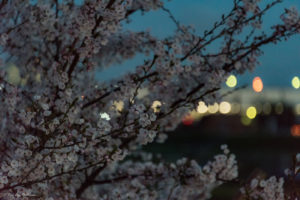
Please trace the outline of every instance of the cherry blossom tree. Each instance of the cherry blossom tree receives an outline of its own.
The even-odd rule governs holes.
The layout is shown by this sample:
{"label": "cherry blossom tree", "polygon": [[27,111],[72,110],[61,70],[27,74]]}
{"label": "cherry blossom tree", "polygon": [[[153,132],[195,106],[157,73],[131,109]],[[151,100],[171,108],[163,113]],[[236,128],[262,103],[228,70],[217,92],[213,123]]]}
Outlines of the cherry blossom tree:
{"label": "cherry blossom tree", "polygon": [[[0,144],[0,199],[44,199],[48,200],[97,199],[109,200],[124,199],[209,199],[213,189],[225,182],[238,180],[238,171],[237,162],[234,155],[230,153],[226,145],[221,146],[222,152],[201,168],[194,160],[183,158],[174,163],[168,163],[162,160],[157,161],[151,155],[141,151],[141,146],[154,142],[164,142],[168,131],[174,130],[186,113],[197,106],[200,100],[210,104],[220,98],[219,89],[228,76],[233,73],[242,73],[256,67],[263,45],[273,45],[298,33],[300,29],[300,21],[296,8],[286,9],[280,17],[283,23],[273,25],[268,33],[261,31],[263,16],[282,0],[274,0],[264,7],[258,0],[234,0],[232,10],[199,36],[192,27],[181,25],[160,0],[85,0],[80,3],[69,0],[44,0],[40,1],[18,0],[0,0],[0,42],[2,53],[2,61],[0,75],[0,127],[1,131]],[[147,11],[161,9],[169,13],[171,19],[178,27],[172,36],[162,39],[157,38],[146,31],[137,32],[124,30],[124,24],[130,22],[132,14]],[[293,190],[284,191],[284,178],[257,178],[242,186],[240,194],[242,199],[294,199],[300,195]],[[147,59],[133,72],[104,84],[95,78],[94,73],[99,67],[107,67],[116,62],[122,63],[138,54],[144,54]],[[18,68],[21,81],[15,83],[9,80],[5,67],[8,62],[14,63]],[[300,157],[288,174],[291,179],[297,175]],[[150,92],[146,95],[139,98],[139,92],[146,89]],[[211,51],[208,47],[218,44],[218,50]],[[153,107],[155,101],[160,102],[159,106]],[[122,104],[122,109],[116,106]]]}

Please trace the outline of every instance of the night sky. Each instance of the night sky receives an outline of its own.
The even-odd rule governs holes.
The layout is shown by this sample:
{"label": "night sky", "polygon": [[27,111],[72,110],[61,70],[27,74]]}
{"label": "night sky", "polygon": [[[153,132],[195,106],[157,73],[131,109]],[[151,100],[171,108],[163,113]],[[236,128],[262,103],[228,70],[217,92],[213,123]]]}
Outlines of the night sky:
{"label": "night sky", "polygon": [[[295,76],[300,76],[300,34],[290,39],[289,41],[280,43],[276,45],[268,45],[263,48],[265,54],[258,60],[262,63],[253,72],[238,76],[238,85],[251,84],[252,79],[256,76],[260,76],[262,78],[265,87],[291,87],[291,79]],[[232,0],[173,0],[171,1],[166,1],[165,7],[171,10],[174,15],[178,20],[182,24],[188,25],[193,24],[200,36],[204,30],[205,30],[210,28],[214,22],[218,20],[223,13],[227,13],[232,7]],[[127,29],[139,31],[142,30],[150,30],[153,35],[162,38],[166,36],[171,35],[175,28],[175,26],[168,17],[168,14],[162,11],[151,11],[142,16],[141,13],[134,14],[131,18],[132,22],[129,24],[123,24]],[[143,63],[144,56],[138,55],[133,59],[114,66],[97,73],[97,77],[102,81],[106,81],[113,78],[117,78],[128,71],[133,70],[136,65]],[[265,17],[263,28],[264,31],[268,32],[270,26],[281,21],[279,15],[284,12],[284,8],[288,8],[292,6],[300,7],[300,0],[284,0],[284,2],[270,10],[268,14]],[[268,0],[264,0],[261,2],[271,2]]]}

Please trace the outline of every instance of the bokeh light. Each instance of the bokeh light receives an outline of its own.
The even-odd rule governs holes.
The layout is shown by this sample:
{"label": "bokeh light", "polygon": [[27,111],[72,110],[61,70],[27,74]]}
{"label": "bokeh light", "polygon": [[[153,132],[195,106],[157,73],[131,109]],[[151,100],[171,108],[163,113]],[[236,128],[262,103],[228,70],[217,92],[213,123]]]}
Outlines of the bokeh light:
{"label": "bokeh light", "polygon": [[245,116],[242,116],[241,119],[241,123],[245,126],[249,126],[251,124],[252,120]]}
{"label": "bokeh light", "polygon": [[297,104],[295,107],[295,113],[296,115],[300,115],[300,104]]}
{"label": "bokeh light", "polygon": [[193,124],[194,120],[193,116],[189,114],[187,115],[182,119],[182,123],[187,126],[189,126]]}
{"label": "bokeh light", "polygon": [[37,82],[41,82],[41,74],[39,73],[37,73],[35,77],[35,79]]}
{"label": "bokeh light", "polygon": [[208,108],[208,112],[212,114],[214,114],[218,112],[219,108],[219,107],[218,103],[214,103],[213,105],[209,105]]}
{"label": "bokeh light", "polygon": [[12,64],[7,68],[8,80],[8,82],[15,85],[19,84],[21,80],[20,72],[17,66]]}
{"label": "bokeh light", "polygon": [[123,110],[124,106],[124,102],[122,101],[114,101],[113,106],[114,104],[115,109],[120,112]]}
{"label": "bokeh light", "polygon": [[228,87],[232,88],[236,86],[237,84],[237,79],[234,75],[230,75],[227,79],[226,84]]}
{"label": "bokeh light", "polygon": [[151,107],[154,111],[156,113],[160,111],[160,108],[162,104],[160,103],[162,102],[155,100],[157,101],[154,101]]}
{"label": "bokeh light", "polygon": [[231,110],[231,106],[230,103],[226,102],[221,102],[219,106],[219,109],[220,113],[224,114],[228,114]]}
{"label": "bokeh light", "polygon": [[261,92],[263,89],[263,83],[260,77],[255,77],[253,80],[252,86],[254,91],[257,92]]}
{"label": "bokeh light", "polygon": [[295,76],[295,78],[294,76],[291,82],[293,88],[298,89],[300,86],[300,82],[299,77]]}
{"label": "bokeh light", "polygon": [[300,137],[300,125],[298,124],[296,124],[292,126],[291,129],[291,135],[295,137]]}
{"label": "bokeh light", "polygon": [[246,116],[250,119],[254,119],[256,117],[257,113],[257,111],[255,107],[253,106],[252,106],[248,108],[246,112]]}
{"label": "bokeh light", "polygon": [[208,107],[206,105],[203,101],[200,101],[198,105],[197,110],[198,113],[203,114],[207,112],[208,111]]}

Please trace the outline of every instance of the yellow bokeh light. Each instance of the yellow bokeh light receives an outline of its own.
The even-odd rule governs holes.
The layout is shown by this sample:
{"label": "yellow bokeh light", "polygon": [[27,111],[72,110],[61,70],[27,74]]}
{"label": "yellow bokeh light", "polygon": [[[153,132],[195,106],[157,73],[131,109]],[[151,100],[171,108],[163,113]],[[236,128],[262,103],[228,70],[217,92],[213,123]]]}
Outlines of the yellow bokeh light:
{"label": "yellow bokeh light", "polygon": [[226,84],[228,87],[232,88],[236,86],[237,84],[237,79],[234,75],[230,75],[227,79]]}
{"label": "yellow bokeh light", "polygon": [[252,120],[247,117],[243,116],[241,119],[241,123],[246,126],[249,126],[251,124]]}
{"label": "yellow bokeh light", "polygon": [[114,101],[114,103],[113,104],[115,109],[120,112],[123,110],[124,106],[124,102],[122,101]]}
{"label": "yellow bokeh light", "polygon": [[195,110],[193,110],[189,112],[189,116],[190,116],[195,120],[199,119],[200,117],[200,116],[197,110],[193,109]]}
{"label": "yellow bokeh light", "polygon": [[203,114],[207,112],[208,110],[208,108],[203,101],[200,101],[197,108],[197,112],[201,114]]}
{"label": "yellow bokeh light", "polygon": [[231,104],[227,102],[221,102],[219,106],[219,109],[220,113],[224,114],[228,114],[231,110]]}
{"label": "yellow bokeh light", "polygon": [[156,100],[157,101],[154,101],[151,107],[154,111],[155,113],[160,112],[160,108],[162,105],[162,103],[161,102]]}
{"label": "yellow bokeh light", "polygon": [[214,114],[218,112],[219,108],[219,107],[218,103],[214,103],[213,105],[209,105],[208,108],[208,112],[212,114]]}
{"label": "yellow bokeh light", "polygon": [[300,104],[297,104],[295,107],[295,111],[296,115],[300,115]]}
{"label": "yellow bokeh light", "polygon": [[292,83],[291,81],[293,88],[298,89],[300,86],[300,82],[299,77],[295,76],[292,80]]}
{"label": "yellow bokeh light", "polygon": [[257,113],[257,111],[255,107],[252,106],[248,108],[246,112],[246,116],[250,119],[254,119],[256,117]]}
{"label": "yellow bokeh light", "polygon": [[21,81],[20,72],[17,66],[16,66],[12,64],[7,68],[8,78],[8,82],[15,85],[19,84]]}
{"label": "yellow bokeh light", "polygon": [[39,73],[37,73],[35,78],[37,82],[41,82],[41,74]]}

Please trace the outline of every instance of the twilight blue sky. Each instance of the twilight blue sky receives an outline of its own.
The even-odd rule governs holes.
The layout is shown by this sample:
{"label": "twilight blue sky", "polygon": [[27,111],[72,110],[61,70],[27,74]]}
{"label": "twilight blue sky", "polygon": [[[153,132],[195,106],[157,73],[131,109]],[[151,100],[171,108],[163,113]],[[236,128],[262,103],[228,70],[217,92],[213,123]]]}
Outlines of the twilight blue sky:
{"label": "twilight blue sky", "polygon": [[[295,76],[300,76],[300,34],[290,39],[289,41],[280,43],[277,46],[269,45],[263,48],[265,54],[260,57],[261,66],[259,66],[251,73],[247,73],[238,77],[238,81],[239,85],[244,84],[251,84],[251,80],[256,76],[260,76],[262,79],[266,87],[290,87],[291,78]],[[197,31],[201,34],[201,32],[211,27],[212,23],[218,20],[223,13],[227,13],[232,8],[232,0],[173,0],[169,2],[167,0],[165,6],[166,7],[171,10],[176,18],[183,24],[193,24]],[[142,30],[149,29],[153,35],[160,37],[170,35],[175,28],[174,24],[170,20],[165,12],[161,11],[152,11],[142,16],[139,12],[131,17],[132,23],[124,26],[131,30]],[[144,57],[138,56],[136,58],[121,64],[97,73],[97,77],[101,80],[105,81],[119,76],[133,69],[137,64],[142,63]],[[275,7],[266,15],[263,30],[267,30],[272,24],[280,22],[279,16],[283,12],[285,7],[295,6],[300,8],[300,0],[283,0],[283,3]],[[270,2],[270,0],[262,0],[262,2]]]}

